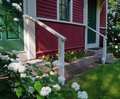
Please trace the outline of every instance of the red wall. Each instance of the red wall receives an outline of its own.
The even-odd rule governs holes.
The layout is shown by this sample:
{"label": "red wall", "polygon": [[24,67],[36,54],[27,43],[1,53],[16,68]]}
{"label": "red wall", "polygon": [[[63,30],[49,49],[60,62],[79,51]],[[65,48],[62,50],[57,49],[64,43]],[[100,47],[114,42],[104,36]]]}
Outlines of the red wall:
{"label": "red wall", "polygon": [[[44,23],[54,29],[58,32],[65,36],[67,39],[67,41],[65,43],[65,48],[68,49],[82,49],[80,50],[84,49],[85,33],[84,34],[85,30],[85,27],[74,25],[59,23],[51,22],[43,21]],[[40,58],[41,55],[45,53],[47,54],[49,53],[53,53],[57,51],[58,47],[58,42],[57,37],[54,36],[50,33],[44,29],[40,27],[36,24],[36,50],[37,58]]]}
{"label": "red wall", "polygon": [[[103,37],[100,36],[100,47],[104,46],[103,45]],[[100,33],[104,34],[105,36],[105,29],[100,29]]]}
{"label": "red wall", "polygon": [[73,0],[73,22],[79,23],[83,23],[83,14],[84,4],[84,0]]}
{"label": "red wall", "polygon": [[102,27],[106,27],[106,3],[105,3],[102,9],[100,16],[100,26]]}
{"label": "red wall", "polygon": [[48,18],[53,19],[57,19],[57,0],[37,0],[36,7],[37,5],[37,17]]}

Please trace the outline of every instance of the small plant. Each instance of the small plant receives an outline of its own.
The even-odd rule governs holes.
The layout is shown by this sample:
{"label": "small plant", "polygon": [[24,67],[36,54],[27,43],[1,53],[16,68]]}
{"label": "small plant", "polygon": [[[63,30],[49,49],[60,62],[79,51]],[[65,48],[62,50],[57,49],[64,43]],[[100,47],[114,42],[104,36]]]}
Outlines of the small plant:
{"label": "small plant", "polygon": [[[77,51],[69,51],[65,52],[64,56],[65,54],[65,61],[68,62],[76,61],[78,59],[83,58],[87,56],[88,56],[87,51],[86,50],[82,51],[81,50]],[[43,55],[41,59],[49,62],[53,62],[54,60],[58,60],[58,54],[57,54],[54,56],[50,57],[49,55],[45,56]]]}

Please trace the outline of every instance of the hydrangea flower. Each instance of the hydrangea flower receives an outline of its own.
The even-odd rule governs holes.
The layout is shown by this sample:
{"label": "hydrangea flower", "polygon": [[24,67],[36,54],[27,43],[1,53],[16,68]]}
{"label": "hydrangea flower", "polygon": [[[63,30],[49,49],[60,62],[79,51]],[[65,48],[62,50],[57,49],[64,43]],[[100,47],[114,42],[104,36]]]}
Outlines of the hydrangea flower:
{"label": "hydrangea flower", "polygon": [[0,50],[3,50],[4,48],[0,46]]}
{"label": "hydrangea flower", "polygon": [[18,51],[14,50],[11,51],[11,52],[16,55],[18,54]]}
{"label": "hydrangea flower", "polygon": [[120,34],[118,34],[118,37],[120,37]]}
{"label": "hydrangea flower", "polygon": [[5,0],[9,3],[11,1],[9,0]]}
{"label": "hydrangea flower", "polygon": [[54,65],[52,66],[57,66],[63,68],[64,66],[60,61],[56,60],[52,63]]}
{"label": "hydrangea flower", "polygon": [[19,61],[15,60],[13,61],[9,64],[8,69],[13,71],[16,72],[24,73],[26,69],[26,67],[22,65]]}
{"label": "hydrangea flower", "polygon": [[116,45],[115,48],[118,49],[118,45]]}
{"label": "hydrangea flower", "polygon": [[1,60],[5,61],[9,61],[9,58],[6,56],[0,56]]}
{"label": "hydrangea flower", "polygon": [[51,93],[51,88],[47,86],[48,87],[43,87],[41,91],[40,92],[41,97],[42,96],[46,96],[50,94],[48,93]]}
{"label": "hydrangea flower", "polygon": [[12,19],[15,21],[19,21],[19,19],[17,18]]}
{"label": "hydrangea flower", "polygon": [[11,5],[20,11],[22,11],[22,9],[19,4],[15,3],[11,3],[13,4]]}
{"label": "hydrangea flower", "polygon": [[0,4],[4,3],[2,1],[2,0],[0,0]]}
{"label": "hydrangea flower", "polygon": [[53,89],[54,88],[59,91],[61,88],[59,84],[55,84],[57,85],[53,85]]}
{"label": "hydrangea flower", "polygon": [[27,76],[25,75],[27,74],[23,73],[19,75],[22,77],[20,78],[25,78]]}
{"label": "hydrangea flower", "polygon": [[18,69],[19,74],[20,73],[24,73],[26,71],[26,67],[22,65],[20,65]]}
{"label": "hydrangea flower", "polygon": [[34,88],[31,86],[29,86],[28,91],[29,92],[32,94],[34,92]]}
{"label": "hydrangea flower", "polygon": [[72,84],[72,88],[76,91],[78,91],[80,89],[80,85],[79,85],[75,82],[73,83]]}
{"label": "hydrangea flower", "polygon": [[80,90],[77,94],[78,98],[84,99],[88,99],[88,95],[86,91],[81,92]]}
{"label": "hydrangea flower", "polygon": [[8,69],[13,71],[16,72],[18,71],[20,63],[18,62],[20,61],[15,60],[13,61],[9,64]]}
{"label": "hydrangea flower", "polygon": [[63,86],[65,81],[65,78],[61,76],[59,77],[58,78],[59,83]]}

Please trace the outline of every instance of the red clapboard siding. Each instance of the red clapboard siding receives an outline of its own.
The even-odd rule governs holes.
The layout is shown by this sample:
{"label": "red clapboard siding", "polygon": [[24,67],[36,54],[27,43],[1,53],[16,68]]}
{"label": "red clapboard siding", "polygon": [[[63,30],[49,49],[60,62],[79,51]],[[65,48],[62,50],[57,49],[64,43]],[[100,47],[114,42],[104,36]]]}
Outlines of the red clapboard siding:
{"label": "red clapboard siding", "polygon": [[[68,49],[73,49],[71,50],[78,49],[76,50],[80,49],[83,50],[84,48],[85,42],[84,44],[85,38],[85,27],[81,26],[67,24],[59,23],[51,22],[43,21],[44,23],[52,28],[63,35],[67,38],[67,41],[65,43],[65,48]],[[40,58],[42,54],[46,54],[50,53],[49,54],[57,52],[58,48],[58,38],[53,35],[41,27],[36,24],[36,50],[37,58]]]}
{"label": "red clapboard siding", "polygon": [[48,18],[53,19],[57,19],[57,0],[37,0],[37,5],[36,3],[37,9],[37,17]]}
{"label": "red clapboard siding", "polygon": [[100,26],[102,27],[106,27],[106,1],[102,9],[100,16]]}
{"label": "red clapboard siding", "polygon": [[84,0],[73,0],[73,22],[79,23],[83,23],[83,14],[84,4]]}
{"label": "red clapboard siding", "polygon": [[[104,46],[103,45],[103,37],[100,36],[100,47]],[[105,36],[105,29],[100,29],[100,33],[104,34]]]}

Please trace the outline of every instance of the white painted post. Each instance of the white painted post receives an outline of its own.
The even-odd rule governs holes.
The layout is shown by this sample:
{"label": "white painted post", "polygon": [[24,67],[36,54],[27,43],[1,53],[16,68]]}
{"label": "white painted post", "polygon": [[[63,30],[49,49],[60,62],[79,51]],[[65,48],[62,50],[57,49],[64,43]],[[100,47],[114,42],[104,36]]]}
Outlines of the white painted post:
{"label": "white painted post", "polygon": [[[64,42],[61,38],[58,38],[58,60],[64,65]],[[59,68],[59,76],[60,76],[64,77],[64,66],[63,67],[63,68]]]}
{"label": "white painted post", "polygon": [[106,60],[107,48],[107,42],[106,38],[103,38],[103,52],[102,63],[105,64]]}

